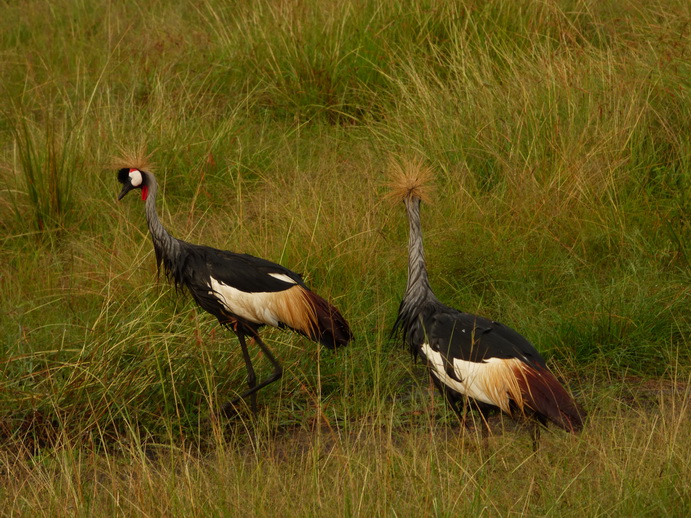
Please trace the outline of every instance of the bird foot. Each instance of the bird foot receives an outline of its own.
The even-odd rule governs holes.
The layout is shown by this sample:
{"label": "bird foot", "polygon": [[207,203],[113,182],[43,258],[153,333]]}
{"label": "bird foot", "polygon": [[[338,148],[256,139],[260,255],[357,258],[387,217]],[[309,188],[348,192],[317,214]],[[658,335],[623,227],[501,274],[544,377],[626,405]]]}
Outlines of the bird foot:
{"label": "bird foot", "polygon": [[[246,402],[241,398],[236,398],[236,399],[229,401],[225,403],[221,406],[221,414],[229,419],[233,419],[241,416],[248,413],[249,408]],[[256,416],[256,408],[252,409],[252,414]]]}

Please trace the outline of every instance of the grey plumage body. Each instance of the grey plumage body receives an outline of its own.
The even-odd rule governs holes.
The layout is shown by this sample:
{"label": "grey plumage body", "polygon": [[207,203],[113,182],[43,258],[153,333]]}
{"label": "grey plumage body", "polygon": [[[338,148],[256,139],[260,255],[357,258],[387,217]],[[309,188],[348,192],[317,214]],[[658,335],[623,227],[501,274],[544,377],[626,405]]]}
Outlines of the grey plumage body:
{"label": "grey plumage body", "polygon": [[[392,196],[404,202],[409,222],[408,275],[406,290],[400,305],[394,331],[400,333],[411,352],[425,361],[435,384],[445,396],[456,413],[462,418],[461,410],[467,400],[484,415],[497,408],[514,417],[533,418],[538,424],[545,424],[548,420],[571,432],[580,430],[584,414],[546,366],[544,359],[527,340],[511,328],[485,318],[459,311],[440,302],[432,291],[426,268],[420,217],[420,207],[424,189],[425,176],[414,170],[398,175]],[[533,437],[536,445],[539,428],[535,426]]]}
{"label": "grey plumage body", "polygon": [[[216,317],[221,324],[236,333],[239,339],[248,374],[248,390],[224,407],[225,413],[231,413],[236,402],[247,397],[251,398],[252,408],[256,409],[256,392],[282,376],[282,367],[259,336],[258,331],[262,325],[270,325],[293,330],[330,348],[346,345],[352,338],[348,324],[335,307],[307,288],[301,276],[282,266],[261,258],[193,244],[174,238],[161,224],[156,209],[157,183],[154,174],[135,167],[126,167],[119,170],[118,177],[123,186],[119,199],[134,189],[141,189],[147,221],[155,252],[158,268],[162,265],[166,274],[179,289],[186,288],[200,307]],[[274,373],[258,384],[245,340],[246,335],[254,340],[274,367]]]}

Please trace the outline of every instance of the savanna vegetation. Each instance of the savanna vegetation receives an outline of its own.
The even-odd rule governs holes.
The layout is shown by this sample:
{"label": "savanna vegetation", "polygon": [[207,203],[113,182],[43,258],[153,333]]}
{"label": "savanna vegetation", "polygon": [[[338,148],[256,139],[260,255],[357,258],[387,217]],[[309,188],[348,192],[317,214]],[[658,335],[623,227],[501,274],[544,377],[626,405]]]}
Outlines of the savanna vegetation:
{"label": "savanna vegetation", "polygon": [[[691,516],[691,290],[690,276],[691,174],[691,6],[682,0],[417,1],[387,0],[179,1],[27,0],[0,3],[0,510],[11,516],[175,515],[416,516]],[[434,202],[423,206],[423,226],[432,285],[445,303],[507,323],[532,340],[590,415],[578,437],[551,428],[534,453],[527,433],[498,418],[487,445],[479,439],[479,426],[463,428],[431,387],[424,371],[389,335],[406,281],[407,225],[403,208],[384,201],[390,160],[421,160],[436,172]],[[304,274],[309,285],[335,303],[350,322],[357,340],[333,354],[294,334],[266,328],[262,334],[285,365],[284,379],[259,393],[260,412],[229,419],[216,416],[218,407],[244,387],[244,365],[236,339],[158,276],[141,203],[133,195],[120,202],[112,156],[141,147],[152,155],[161,189],[158,206],[162,221],[177,238],[268,258]]]}

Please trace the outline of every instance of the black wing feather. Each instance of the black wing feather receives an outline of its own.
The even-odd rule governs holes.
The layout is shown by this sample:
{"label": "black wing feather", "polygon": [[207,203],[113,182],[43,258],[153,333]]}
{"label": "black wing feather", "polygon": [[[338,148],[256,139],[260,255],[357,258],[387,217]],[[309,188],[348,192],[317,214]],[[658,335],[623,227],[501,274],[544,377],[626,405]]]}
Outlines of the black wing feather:
{"label": "black wing feather", "polygon": [[460,359],[466,361],[481,362],[489,358],[512,359],[516,358],[532,366],[545,367],[545,361],[532,344],[516,331],[502,324],[477,315],[461,312],[437,302],[427,304],[417,315],[416,319],[408,325],[403,325],[407,343],[414,349],[426,340],[434,350],[438,350],[447,360]]}
{"label": "black wing feather", "polygon": [[[296,284],[304,286],[304,282],[300,275],[280,265],[267,260],[246,254],[239,254],[210,247],[194,245],[182,242],[183,246],[184,257],[181,275],[181,284],[200,284],[208,288],[209,276],[226,285],[248,293],[269,292],[279,292],[288,289]],[[293,280],[293,283],[272,277],[271,273],[284,275]]]}
{"label": "black wing feather", "polygon": [[[246,254],[238,254],[207,247],[203,247],[203,255],[206,260],[206,266],[210,275],[220,282],[244,292],[279,292],[288,289],[296,284],[304,286],[304,282],[300,275],[276,263],[260,258]],[[278,274],[286,276],[294,281],[293,283],[279,279],[269,274]]]}
{"label": "black wing feather", "polygon": [[[205,310],[214,315],[223,323],[233,318],[210,288],[210,276],[226,285],[248,293],[269,292],[278,292],[286,290],[298,284],[304,287],[304,283],[300,275],[276,263],[246,254],[239,254],[210,247],[191,244],[177,239],[179,248],[175,263],[166,260],[166,256],[156,248],[157,261],[161,258],[166,274],[175,284],[177,288],[186,287],[197,303]],[[294,283],[275,278],[270,273],[283,274],[296,282]]]}

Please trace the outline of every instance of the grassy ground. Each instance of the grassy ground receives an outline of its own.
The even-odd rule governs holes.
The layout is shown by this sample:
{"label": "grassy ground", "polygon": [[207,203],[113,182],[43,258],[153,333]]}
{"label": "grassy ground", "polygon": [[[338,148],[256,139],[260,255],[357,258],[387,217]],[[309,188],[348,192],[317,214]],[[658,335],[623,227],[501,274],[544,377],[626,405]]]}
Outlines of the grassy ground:
{"label": "grassy ground", "polygon": [[[184,2],[26,1],[0,5],[0,242],[0,490],[6,515],[268,515],[280,510],[291,515],[553,515],[686,516],[690,514],[691,438],[691,290],[689,280],[691,122],[690,9],[683,1],[425,2],[382,1]],[[423,225],[432,285],[442,301],[511,324],[535,344],[591,415],[581,436],[546,433],[540,451],[533,454],[528,434],[507,421],[495,420],[489,444],[483,446],[474,428],[464,432],[439,397],[430,392],[424,370],[387,338],[405,285],[407,229],[403,208],[383,202],[387,165],[390,159],[423,159],[436,173],[434,203],[423,206]],[[263,333],[286,367],[283,381],[259,393],[260,416],[219,420],[213,411],[244,385],[244,367],[236,340],[157,276],[141,203],[132,197],[117,203],[118,183],[109,163],[121,148],[152,151],[161,187],[158,206],[164,224],[181,239],[266,257],[304,274],[310,285],[341,308],[357,336],[351,347],[333,354],[293,334],[272,330]]]}

